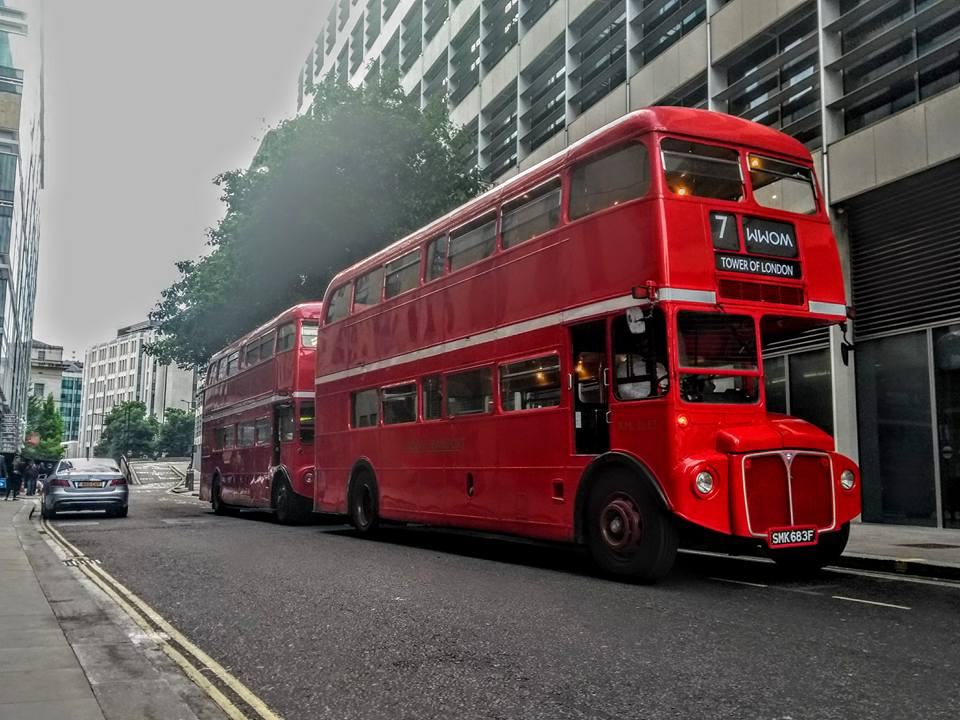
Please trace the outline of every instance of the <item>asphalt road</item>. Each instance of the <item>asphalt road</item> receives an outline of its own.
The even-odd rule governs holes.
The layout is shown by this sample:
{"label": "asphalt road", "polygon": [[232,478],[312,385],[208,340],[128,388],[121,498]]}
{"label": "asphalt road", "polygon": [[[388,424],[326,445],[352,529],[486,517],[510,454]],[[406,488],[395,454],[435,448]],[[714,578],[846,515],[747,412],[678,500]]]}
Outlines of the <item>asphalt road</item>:
{"label": "asphalt road", "polygon": [[810,582],[791,581],[770,564],[682,554],[671,577],[656,586],[637,586],[595,578],[584,556],[570,549],[416,529],[387,530],[376,540],[360,539],[339,523],[284,528],[265,516],[217,517],[200,501],[149,486],[134,489],[128,519],[57,519],[59,530],[237,676],[287,720],[326,718],[644,718],[758,718],[782,720],[808,718],[957,718],[960,677],[960,585],[826,572]]}

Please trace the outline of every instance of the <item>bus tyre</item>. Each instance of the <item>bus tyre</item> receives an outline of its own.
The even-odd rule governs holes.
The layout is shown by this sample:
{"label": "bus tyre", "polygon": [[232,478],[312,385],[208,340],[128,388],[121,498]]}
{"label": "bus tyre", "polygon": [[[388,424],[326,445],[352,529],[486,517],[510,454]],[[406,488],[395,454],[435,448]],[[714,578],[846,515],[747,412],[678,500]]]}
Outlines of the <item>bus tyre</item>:
{"label": "bus tyre", "polygon": [[378,510],[379,504],[378,487],[371,471],[362,468],[356,476],[350,486],[349,501],[349,515],[351,522],[358,532],[362,534],[369,534],[376,530],[378,523]]}
{"label": "bus tyre", "polygon": [[806,547],[781,549],[768,551],[769,555],[779,566],[792,573],[801,575],[814,573],[826,566],[833,564],[841,557],[848,541],[850,529],[849,523],[845,523],[838,531],[820,534],[817,545]]}
{"label": "bus tyre", "polygon": [[219,478],[215,478],[212,485],[211,494],[211,504],[214,513],[218,515],[225,515],[227,512],[227,506],[223,501],[221,495],[220,482]]}
{"label": "bus tyre", "polygon": [[622,471],[614,471],[599,478],[591,489],[587,500],[585,534],[588,549],[594,562],[604,573],[643,582],[653,582],[665,576],[673,566],[678,544],[677,530],[673,521],[649,487],[635,475]]}
{"label": "bus tyre", "polygon": [[303,520],[303,515],[299,498],[294,494],[286,478],[278,475],[273,484],[273,504],[277,521],[283,525],[295,524]]}

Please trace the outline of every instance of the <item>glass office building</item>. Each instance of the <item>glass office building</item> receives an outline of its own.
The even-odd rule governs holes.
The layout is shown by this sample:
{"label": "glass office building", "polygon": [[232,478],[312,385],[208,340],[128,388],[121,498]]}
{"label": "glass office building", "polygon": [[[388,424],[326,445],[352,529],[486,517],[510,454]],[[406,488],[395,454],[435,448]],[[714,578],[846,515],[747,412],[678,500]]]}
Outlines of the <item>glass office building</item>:
{"label": "glass office building", "polygon": [[0,452],[16,452],[22,445],[25,425],[39,242],[39,206],[43,183],[43,154],[44,146],[41,26],[41,0],[24,0],[13,3],[0,1]]}
{"label": "glass office building", "polygon": [[952,0],[353,0],[335,0],[299,74],[298,107],[308,109],[314,83],[334,73],[356,85],[384,70],[398,72],[404,92],[421,103],[445,96],[453,120],[477,138],[470,160],[494,183],[523,170],[630,110],[657,104],[701,107],[731,113],[783,130],[801,140],[813,152],[820,181],[831,208],[856,317],[848,334],[857,344],[847,363],[842,360],[840,332],[816,333],[765,350],[770,407],[805,417],[836,436],[839,450],[859,458],[864,472],[864,520],[960,528],[960,239],[960,3]]}

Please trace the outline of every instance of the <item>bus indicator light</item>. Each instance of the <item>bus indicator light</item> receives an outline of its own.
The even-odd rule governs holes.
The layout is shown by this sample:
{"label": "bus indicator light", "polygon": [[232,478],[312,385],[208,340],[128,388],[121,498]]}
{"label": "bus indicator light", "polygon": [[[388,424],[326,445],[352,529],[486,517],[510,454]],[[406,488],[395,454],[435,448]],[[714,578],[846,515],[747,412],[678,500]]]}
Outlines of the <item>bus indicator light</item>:
{"label": "bus indicator light", "polygon": [[682,428],[686,428],[689,424],[689,418],[685,415],[677,415],[677,425]]}

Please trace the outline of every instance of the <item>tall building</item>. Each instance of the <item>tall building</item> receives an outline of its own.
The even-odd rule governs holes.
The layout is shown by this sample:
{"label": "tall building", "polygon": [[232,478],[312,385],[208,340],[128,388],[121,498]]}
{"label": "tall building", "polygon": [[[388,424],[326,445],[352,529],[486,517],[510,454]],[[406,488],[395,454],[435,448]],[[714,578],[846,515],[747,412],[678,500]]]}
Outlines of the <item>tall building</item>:
{"label": "tall building", "polygon": [[423,103],[445,95],[453,122],[466,127],[477,139],[469,158],[494,182],[523,170],[630,110],[657,104],[709,108],[770,125],[799,138],[812,152],[838,238],[856,320],[851,329],[857,346],[848,365],[842,361],[840,330],[799,338],[790,345],[766,349],[769,407],[811,419],[836,437],[839,450],[859,459],[863,472],[863,518],[868,521],[960,528],[960,169],[960,4],[955,0],[359,0],[335,0],[298,78],[299,110],[309,108],[314,83],[334,73],[355,85],[380,71],[398,72],[404,92]]}
{"label": "tall building", "polygon": [[78,441],[79,434],[82,376],[82,363],[75,360],[63,358],[63,347],[48,344],[34,339],[32,343],[29,384],[29,395],[43,399],[50,395],[54,397],[56,406],[62,418],[64,427],[63,442]]}
{"label": "tall building", "polygon": [[41,28],[42,0],[17,0],[14,5],[0,0],[0,452],[15,452],[22,446],[25,427],[38,256],[40,195],[43,187],[44,149],[42,36]]}
{"label": "tall building", "polygon": [[171,365],[163,365],[145,352],[145,346],[155,339],[156,332],[148,320],[134,325],[119,329],[115,338],[95,345],[86,351],[83,371],[80,439],[78,451],[81,456],[92,457],[102,432],[104,418],[116,404],[128,401],[140,401],[146,406],[148,414],[161,420],[167,407],[190,411],[194,395],[194,373]]}

